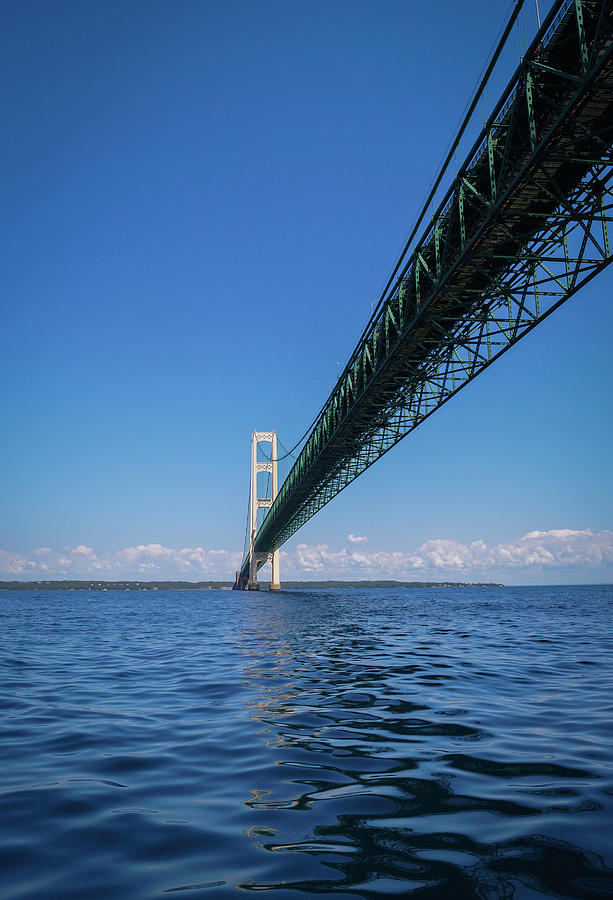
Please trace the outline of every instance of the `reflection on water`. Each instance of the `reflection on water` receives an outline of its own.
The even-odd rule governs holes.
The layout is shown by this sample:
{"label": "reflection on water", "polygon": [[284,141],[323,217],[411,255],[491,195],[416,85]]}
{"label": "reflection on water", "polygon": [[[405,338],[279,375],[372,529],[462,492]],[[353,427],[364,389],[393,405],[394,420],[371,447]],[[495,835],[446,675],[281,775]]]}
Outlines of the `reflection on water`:
{"label": "reflection on water", "polygon": [[207,593],[0,594],[0,612],[10,621],[0,673],[4,720],[0,750],[0,810],[5,830],[0,859],[5,898],[147,898],[176,891],[182,898],[273,891],[278,898],[318,895],[339,897],[524,898],[548,896],[594,898],[613,896],[612,855],[609,834],[613,825],[612,644],[609,628],[613,588],[576,588],[314,592],[274,595]]}
{"label": "reflection on water", "polygon": [[[468,620],[460,628],[442,626],[428,615],[428,637],[407,610],[405,599],[389,595],[379,631],[367,593],[348,601],[358,619],[366,602],[369,628],[347,620],[348,607],[335,594],[304,598],[303,606],[281,604],[272,616],[268,604],[253,607],[241,647],[247,658],[244,672],[255,697],[246,703],[259,739],[277,756],[269,786],[252,789],[244,804],[262,813],[262,824],[245,830],[253,844],[272,853],[312,855],[330,871],[315,878],[283,880],[285,886],[307,893],[386,896],[419,890],[419,897],[509,897],[541,894],[580,897],[613,896],[613,874],[600,855],[567,840],[579,827],[607,827],[606,790],[589,757],[583,767],[555,761],[575,758],[546,723],[555,720],[555,708],[583,687],[583,679],[567,679],[556,650],[521,661],[523,646],[556,643],[533,632],[510,643],[508,628],[518,628],[517,619],[499,618],[485,640]],[[278,889],[280,883],[249,880],[240,886],[247,890]],[[298,840],[295,809],[309,814]],[[559,721],[556,730],[561,738],[566,725]],[[548,675],[551,684],[533,680]],[[455,705],[460,694],[465,705]]]}

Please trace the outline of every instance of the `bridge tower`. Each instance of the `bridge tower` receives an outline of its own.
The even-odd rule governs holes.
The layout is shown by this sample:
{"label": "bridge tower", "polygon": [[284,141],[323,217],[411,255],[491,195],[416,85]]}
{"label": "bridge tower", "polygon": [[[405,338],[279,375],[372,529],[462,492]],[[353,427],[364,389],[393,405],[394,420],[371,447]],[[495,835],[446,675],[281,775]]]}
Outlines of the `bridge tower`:
{"label": "bridge tower", "polygon": [[[266,553],[257,553],[254,548],[257,529],[257,513],[260,508],[270,509],[278,493],[278,469],[277,438],[276,431],[268,432],[259,432],[254,430],[252,434],[251,452],[250,499],[249,535],[249,572],[247,580],[237,571],[235,589],[259,590],[259,586],[257,578],[258,564],[271,561],[272,569],[270,591],[279,591],[281,587],[279,577],[279,549]],[[257,484],[257,475],[262,472],[271,474],[271,496],[263,498],[258,497]],[[264,461],[259,461],[257,451],[259,443],[269,443],[271,447],[270,459]]]}

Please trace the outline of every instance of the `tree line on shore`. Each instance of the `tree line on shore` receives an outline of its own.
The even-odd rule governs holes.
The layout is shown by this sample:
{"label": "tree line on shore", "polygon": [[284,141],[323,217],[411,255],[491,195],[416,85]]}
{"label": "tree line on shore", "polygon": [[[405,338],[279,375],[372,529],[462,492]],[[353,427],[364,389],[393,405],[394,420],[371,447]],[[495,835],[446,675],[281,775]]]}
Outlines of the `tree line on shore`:
{"label": "tree line on shore", "polygon": [[[108,591],[129,590],[230,590],[234,583],[230,581],[202,581],[198,582],[180,581],[93,581],[64,579],[64,580],[32,581],[0,581],[0,590],[104,590]],[[316,589],[415,588],[455,588],[478,587],[502,587],[502,584],[488,583],[414,581],[372,580],[342,581],[338,580],[306,581],[284,581],[282,587],[286,590]],[[261,586],[265,590],[268,586],[264,582]]]}

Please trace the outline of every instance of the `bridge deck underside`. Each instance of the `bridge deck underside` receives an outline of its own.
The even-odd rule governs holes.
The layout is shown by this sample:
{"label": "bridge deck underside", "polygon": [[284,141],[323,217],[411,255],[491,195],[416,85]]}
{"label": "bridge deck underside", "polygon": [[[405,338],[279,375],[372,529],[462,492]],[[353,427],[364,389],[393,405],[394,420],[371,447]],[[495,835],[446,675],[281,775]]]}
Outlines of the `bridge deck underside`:
{"label": "bridge deck underside", "polygon": [[613,114],[612,14],[610,1],[576,4],[569,1],[557,4],[519,67],[420,242],[416,246],[372,327],[356,348],[256,537],[258,553],[277,548],[323,505],[558,306],[611,260],[607,225],[612,218]]}

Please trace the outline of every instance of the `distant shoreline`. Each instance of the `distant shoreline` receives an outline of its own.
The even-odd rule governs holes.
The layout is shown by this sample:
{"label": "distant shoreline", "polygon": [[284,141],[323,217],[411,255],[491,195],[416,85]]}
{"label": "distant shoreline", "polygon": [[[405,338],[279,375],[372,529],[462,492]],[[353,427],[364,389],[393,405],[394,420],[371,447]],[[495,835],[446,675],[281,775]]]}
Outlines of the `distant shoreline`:
{"label": "distant shoreline", "polygon": [[[107,581],[52,580],[48,581],[0,581],[0,590],[87,590],[110,591],[137,590],[193,590],[197,591],[216,590],[231,590],[234,582],[230,581],[205,581],[199,582],[177,581]],[[327,589],[422,588],[446,588],[505,587],[497,583],[479,583],[451,582],[374,580],[340,581],[285,581],[282,585],[282,590]],[[267,590],[268,586],[265,581],[261,586],[263,590]]]}

